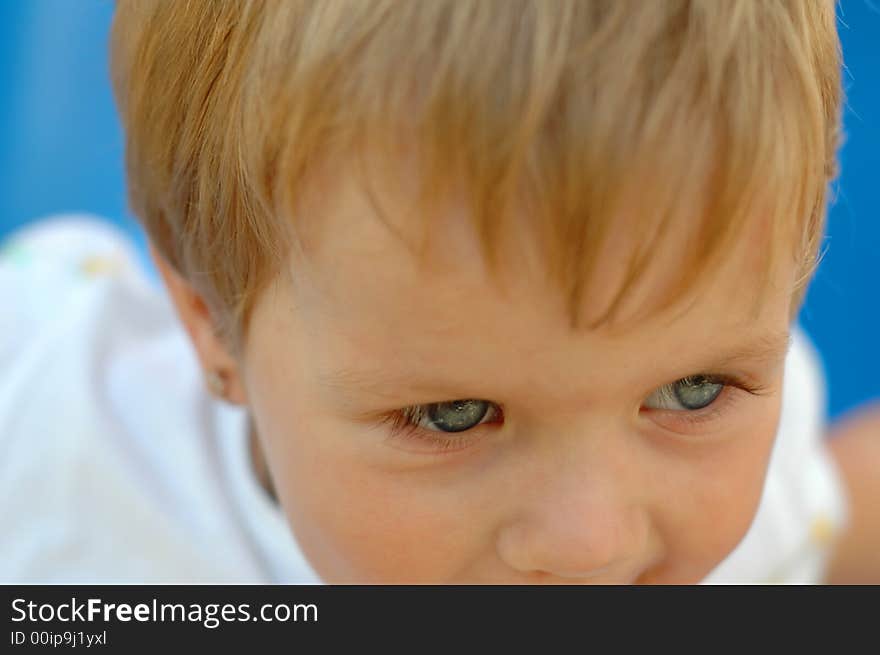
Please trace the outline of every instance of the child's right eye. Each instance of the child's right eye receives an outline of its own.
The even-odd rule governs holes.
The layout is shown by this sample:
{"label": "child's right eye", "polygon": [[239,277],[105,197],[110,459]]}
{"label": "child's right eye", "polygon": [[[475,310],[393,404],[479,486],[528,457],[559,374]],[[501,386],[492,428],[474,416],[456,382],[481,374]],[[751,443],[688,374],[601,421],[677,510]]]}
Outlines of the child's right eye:
{"label": "child's right eye", "polygon": [[434,431],[453,433],[469,430],[477,425],[495,417],[497,406],[487,401],[476,399],[464,399],[410,407],[401,411],[403,417],[414,426]]}
{"label": "child's right eye", "polygon": [[465,434],[482,424],[503,422],[503,412],[497,404],[478,399],[461,399],[408,407],[395,412],[387,417],[384,422],[390,422],[392,438],[400,438],[426,445],[434,451],[460,450],[468,446],[476,437],[472,434]]}

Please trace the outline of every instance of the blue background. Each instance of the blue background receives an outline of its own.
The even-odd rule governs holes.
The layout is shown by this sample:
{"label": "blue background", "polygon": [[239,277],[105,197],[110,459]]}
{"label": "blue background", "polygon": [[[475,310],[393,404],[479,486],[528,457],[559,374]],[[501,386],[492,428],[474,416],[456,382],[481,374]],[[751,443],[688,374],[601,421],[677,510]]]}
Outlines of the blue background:
{"label": "blue background", "polygon": [[[28,221],[60,211],[87,211],[110,218],[143,246],[144,238],[125,207],[122,137],[110,91],[107,61],[107,38],[113,6],[111,0],[21,0],[0,2],[0,147],[0,237]],[[870,398],[880,398],[880,265],[880,223],[877,219],[880,144],[880,6],[869,0],[843,0],[838,7],[839,25],[846,63],[845,84],[848,100],[844,118],[847,140],[841,155],[842,170],[838,198],[830,213],[826,255],[810,290],[800,321],[820,349],[828,377],[831,416],[835,416]]]}

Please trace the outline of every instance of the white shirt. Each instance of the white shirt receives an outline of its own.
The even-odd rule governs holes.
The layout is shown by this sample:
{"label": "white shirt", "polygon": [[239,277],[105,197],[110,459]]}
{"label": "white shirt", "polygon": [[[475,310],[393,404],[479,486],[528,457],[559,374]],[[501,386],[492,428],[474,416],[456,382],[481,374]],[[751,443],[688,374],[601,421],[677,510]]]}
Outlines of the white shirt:
{"label": "white shirt", "polygon": [[[0,583],[321,583],[295,541],[282,513],[257,482],[248,454],[246,410],[214,400],[206,391],[196,357],[163,289],[145,276],[130,243],[113,227],[89,216],[64,216],[34,224],[13,235],[0,250],[0,450]],[[751,528],[739,546],[705,581],[719,583],[820,582],[829,539],[847,520],[842,485],[823,446],[824,391],[819,363],[804,334],[796,330],[786,366],[782,417],[761,504]]]}

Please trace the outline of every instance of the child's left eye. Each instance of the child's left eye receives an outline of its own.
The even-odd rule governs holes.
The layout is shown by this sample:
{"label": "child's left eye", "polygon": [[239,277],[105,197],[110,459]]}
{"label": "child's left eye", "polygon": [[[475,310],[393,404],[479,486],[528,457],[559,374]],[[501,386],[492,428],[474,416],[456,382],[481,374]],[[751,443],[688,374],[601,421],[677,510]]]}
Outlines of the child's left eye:
{"label": "child's left eye", "polygon": [[682,378],[670,384],[661,387],[649,396],[645,403],[646,408],[685,411],[694,411],[702,409],[714,403],[717,398],[728,384],[727,380],[705,375],[695,375]]}

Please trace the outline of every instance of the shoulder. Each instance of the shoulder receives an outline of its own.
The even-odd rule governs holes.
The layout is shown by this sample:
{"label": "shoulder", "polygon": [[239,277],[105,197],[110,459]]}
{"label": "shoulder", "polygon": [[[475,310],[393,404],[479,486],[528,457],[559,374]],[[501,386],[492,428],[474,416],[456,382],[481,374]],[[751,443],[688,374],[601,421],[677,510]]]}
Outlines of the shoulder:
{"label": "shoulder", "polygon": [[67,323],[67,310],[78,301],[79,296],[92,290],[94,283],[103,277],[118,276],[135,277],[137,254],[124,234],[113,226],[91,215],[72,214],[52,217],[30,224],[6,237],[0,245],[0,300],[5,310],[0,315],[3,338],[0,342],[0,362],[8,363],[22,354],[34,340],[58,323]]}
{"label": "shoulder", "polygon": [[0,582],[192,582],[260,580],[238,531],[226,510],[223,472],[218,464],[215,439],[219,417],[214,401],[204,391],[195,358],[161,288],[145,276],[133,247],[122,233],[91,217],[64,217],[31,227],[8,240],[0,267],[0,298],[13,307],[11,336],[0,348],[4,372],[0,379],[0,442],[5,464],[0,470],[0,524],[17,528],[0,531]]}
{"label": "shoulder", "polygon": [[50,289],[52,284],[60,287],[106,274],[120,274],[136,264],[138,257],[133,244],[123,231],[107,221],[89,214],[63,214],[37,220],[13,232],[0,241],[0,273],[4,297],[8,294],[24,295],[25,290],[39,289],[44,291]]}

